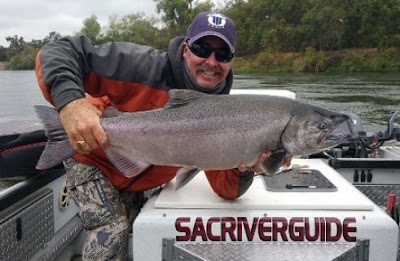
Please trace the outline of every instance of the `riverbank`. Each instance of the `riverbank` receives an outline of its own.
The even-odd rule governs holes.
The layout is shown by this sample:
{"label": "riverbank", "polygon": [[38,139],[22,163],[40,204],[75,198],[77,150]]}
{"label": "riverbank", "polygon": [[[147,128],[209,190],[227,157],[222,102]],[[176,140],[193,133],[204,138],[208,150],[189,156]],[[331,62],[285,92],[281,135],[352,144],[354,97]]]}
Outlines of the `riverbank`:
{"label": "riverbank", "polygon": [[4,70],[4,69],[7,64],[7,62],[0,62],[0,70]]}
{"label": "riverbank", "polygon": [[[281,53],[268,50],[252,56],[240,57],[235,57],[233,61],[233,66],[235,73],[244,74],[286,73],[322,73],[326,72],[333,73],[375,72],[383,73],[394,72],[400,72],[400,48],[395,48],[379,49],[375,48],[363,49],[348,49],[326,52],[321,52],[311,48],[307,48],[305,52],[292,52]],[[22,67],[17,64],[4,62],[0,62],[0,70],[5,70],[6,65],[9,65],[9,69],[14,70],[19,70],[16,68],[22,68],[25,70],[34,70],[34,60],[35,54],[28,58],[26,57],[29,61]]]}
{"label": "riverbank", "polygon": [[297,73],[297,72],[318,73],[324,72],[337,73],[367,72],[400,72],[400,48],[376,49],[378,48],[362,49],[349,49],[327,52],[320,52],[309,47],[304,53],[280,53],[272,51],[263,52],[253,56],[245,57],[236,57],[233,61],[233,66],[235,73],[256,73],[258,74],[276,72]]}

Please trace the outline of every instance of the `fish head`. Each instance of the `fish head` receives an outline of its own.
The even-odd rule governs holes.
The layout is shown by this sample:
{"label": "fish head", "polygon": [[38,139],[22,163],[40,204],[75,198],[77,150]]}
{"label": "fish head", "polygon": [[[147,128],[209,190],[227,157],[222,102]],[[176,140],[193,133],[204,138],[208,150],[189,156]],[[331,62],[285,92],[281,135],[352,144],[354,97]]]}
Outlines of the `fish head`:
{"label": "fish head", "polygon": [[351,128],[349,124],[349,116],[343,113],[339,113],[314,106],[307,105],[305,106],[300,106],[292,116],[285,129],[282,134],[281,141],[283,146],[290,154],[300,156],[315,154],[336,146],[348,140],[353,136]]}

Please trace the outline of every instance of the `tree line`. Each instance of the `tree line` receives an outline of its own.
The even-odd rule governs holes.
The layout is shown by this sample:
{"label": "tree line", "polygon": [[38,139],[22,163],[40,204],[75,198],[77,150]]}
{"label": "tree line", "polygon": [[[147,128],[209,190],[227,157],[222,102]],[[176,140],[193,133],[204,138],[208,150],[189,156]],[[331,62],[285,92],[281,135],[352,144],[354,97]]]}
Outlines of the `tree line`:
{"label": "tree line", "polygon": [[[237,30],[237,57],[251,57],[263,52],[272,52],[283,53],[294,52],[331,51],[360,48],[376,48],[383,49],[400,47],[400,0],[288,0],[226,0],[222,6],[216,6],[209,0],[201,2],[190,0],[154,0],[156,4],[156,10],[161,18],[147,17],[140,12],[122,16],[116,15],[109,17],[107,25],[102,27],[94,14],[84,20],[81,30],[71,35],[87,35],[95,45],[113,41],[124,41],[153,46],[161,50],[166,50],[170,39],[178,35],[185,35],[187,28],[194,17],[198,12],[211,9],[221,11],[232,18],[235,22]],[[34,58],[39,49],[46,43],[64,37],[56,32],[50,32],[48,36],[41,40],[24,41],[23,37],[18,35],[5,37],[10,47],[0,46],[0,61],[8,62],[7,69],[34,69]]]}
{"label": "tree line", "polygon": [[228,8],[227,13],[233,17],[238,27],[239,43],[242,55],[253,54],[267,49],[271,49],[282,52],[303,52],[308,48],[313,48],[318,51],[336,50],[354,48],[383,48],[400,46],[400,0],[304,0],[300,1],[294,0],[249,0],[247,3],[243,1],[236,1]]}

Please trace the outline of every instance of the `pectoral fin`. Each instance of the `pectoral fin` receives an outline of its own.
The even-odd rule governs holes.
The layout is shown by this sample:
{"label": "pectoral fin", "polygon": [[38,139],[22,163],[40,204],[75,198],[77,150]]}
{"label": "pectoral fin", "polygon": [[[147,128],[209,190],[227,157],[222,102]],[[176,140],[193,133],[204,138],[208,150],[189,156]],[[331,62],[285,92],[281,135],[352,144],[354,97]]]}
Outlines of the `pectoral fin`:
{"label": "pectoral fin", "polygon": [[152,165],[140,160],[123,150],[123,149],[116,147],[114,147],[110,146],[105,149],[105,152],[108,158],[115,167],[127,177],[131,178],[139,174]]}
{"label": "pectoral fin", "polygon": [[200,171],[199,169],[195,168],[182,168],[178,170],[176,177],[175,190],[177,190],[181,188],[191,181]]}
{"label": "pectoral fin", "polygon": [[280,168],[287,153],[285,150],[276,150],[278,151],[274,151],[271,156],[267,158],[264,162],[262,162],[260,167],[263,172],[271,175],[275,174],[279,169]]}

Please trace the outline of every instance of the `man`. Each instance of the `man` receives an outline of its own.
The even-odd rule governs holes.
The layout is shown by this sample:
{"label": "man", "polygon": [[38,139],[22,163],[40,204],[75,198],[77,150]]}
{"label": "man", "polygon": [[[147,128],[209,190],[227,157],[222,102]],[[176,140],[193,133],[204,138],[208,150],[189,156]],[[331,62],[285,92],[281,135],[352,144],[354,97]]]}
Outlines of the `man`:
{"label": "man", "polygon": [[[79,209],[79,213],[89,237],[84,247],[83,256],[84,260],[127,260],[128,236],[132,222],[140,207],[141,192],[157,187],[175,178],[177,167],[152,166],[144,172],[133,178],[127,178],[116,169],[106,157],[102,149],[107,145],[107,138],[99,122],[103,110],[108,106],[112,106],[121,111],[140,111],[162,108],[168,101],[168,90],[174,88],[185,88],[213,94],[228,94],[231,88],[233,79],[231,63],[235,50],[235,26],[231,19],[221,14],[209,12],[202,12],[197,15],[187,31],[186,37],[177,37],[172,39],[167,52],[161,52],[153,48],[129,43],[110,43],[99,47],[93,46],[86,37],[71,37],[50,43],[43,47],[37,57],[36,71],[39,84],[44,96],[59,110],[60,118],[72,145],[78,153],[71,159],[65,162],[67,174],[67,184]],[[254,173],[245,165],[239,169],[206,171],[206,175],[214,191],[220,196],[227,199],[234,199],[242,195],[251,185]],[[260,157],[260,161],[264,160],[269,154],[265,153]]]}

